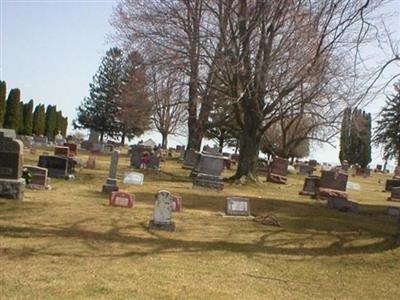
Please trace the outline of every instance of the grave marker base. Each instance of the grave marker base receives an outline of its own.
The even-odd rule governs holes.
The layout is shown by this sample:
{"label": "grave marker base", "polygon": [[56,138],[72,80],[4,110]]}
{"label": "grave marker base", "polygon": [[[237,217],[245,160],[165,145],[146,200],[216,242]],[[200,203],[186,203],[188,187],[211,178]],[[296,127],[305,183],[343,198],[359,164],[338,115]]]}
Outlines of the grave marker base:
{"label": "grave marker base", "polygon": [[175,224],[174,222],[168,223],[159,224],[161,223],[155,223],[154,220],[150,220],[152,221],[149,221],[149,230],[159,230],[173,232],[175,231]]}

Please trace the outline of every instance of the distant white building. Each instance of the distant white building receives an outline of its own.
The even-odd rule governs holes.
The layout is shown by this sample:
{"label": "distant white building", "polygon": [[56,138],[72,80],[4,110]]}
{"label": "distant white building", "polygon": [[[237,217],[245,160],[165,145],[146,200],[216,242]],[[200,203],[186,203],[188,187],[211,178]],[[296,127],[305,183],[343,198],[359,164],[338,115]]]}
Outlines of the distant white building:
{"label": "distant white building", "polygon": [[151,139],[149,139],[144,142],[143,143],[144,146],[148,146],[153,148],[157,146],[156,142],[155,142]]}

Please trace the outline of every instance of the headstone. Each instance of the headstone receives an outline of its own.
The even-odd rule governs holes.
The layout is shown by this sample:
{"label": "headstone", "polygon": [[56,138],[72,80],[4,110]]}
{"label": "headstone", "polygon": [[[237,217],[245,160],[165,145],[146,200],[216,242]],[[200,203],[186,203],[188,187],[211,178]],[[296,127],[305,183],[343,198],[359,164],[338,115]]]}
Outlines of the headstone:
{"label": "headstone", "polygon": [[144,175],[140,173],[136,172],[126,172],[124,178],[123,183],[126,184],[142,185],[144,180]]}
{"label": "headstone", "polygon": [[3,136],[7,138],[15,139],[17,138],[15,130],[13,129],[0,128],[0,133],[3,133]]}
{"label": "headstone", "polygon": [[56,146],[54,149],[54,155],[56,156],[60,156],[69,157],[70,151],[69,147],[63,146]]}
{"label": "headstone", "polygon": [[126,207],[131,208],[134,206],[135,198],[135,197],[128,193],[124,192],[113,191],[110,196],[110,200],[109,205],[111,206]]}
{"label": "headstone", "polygon": [[347,195],[346,191],[348,176],[347,174],[341,172],[329,171],[321,171],[321,177],[320,184],[318,190],[318,197],[320,198],[335,199],[347,199]]}
{"label": "headstone", "polygon": [[106,182],[103,186],[102,191],[106,193],[110,193],[114,191],[118,191],[117,180],[116,178],[118,165],[119,156],[119,152],[120,151],[116,150],[112,153],[111,157],[111,161],[109,171],[109,175]]}
{"label": "headstone", "polygon": [[391,195],[389,199],[388,200],[399,202],[400,200],[400,187],[392,187],[391,190]]}
{"label": "headstone", "polygon": [[358,203],[346,199],[334,198],[328,198],[327,205],[328,208],[335,209],[344,212],[352,212],[357,213],[358,211]]}
{"label": "headstone", "polygon": [[186,150],[182,149],[178,151],[180,151],[179,161],[183,162],[184,160],[185,155],[185,151]]}
{"label": "headstone", "polygon": [[156,156],[158,155],[152,154],[154,155],[150,155],[149,160],[149,162],[147,168],[152,169],[154,169],[159,170],[160,168],[160,157]]}
{"label": "headstone", "polygon": [[44,189],[48,188],[48,169],[30,165],[24,165],[24,169],[28,169],[26,170],[32,175],[31,180],[29,184],[27,184],[28,189],[29,188],[36,189]]}
{"label": "headstone", "polygon": [[69,175],[74,173],[73,168],[70,164],[69,162],[69,158],[68,157],[60,156],[55,156],[41,155],[39,158],[38,166],[42,168],[46,168],[48,171],[48,177],[55,178],[59,178],[66,179],[70,176]]}
{"label": "headstone", "polygon": [[396,179],[387,179],[386,182],[385,187],[385,191],[386,191],[390,192],[393,186],[394,187],[400,187],[400,180]]}
{"label": "headstone", "polygon": [[225,208],[225,213],[226,215],[235,216],[250,216],[250,204],[249,199],[245,198],[237,197],[228,197],[227,199],[226,197]]}
{"label": "headstone", "polygon": [[96,160],[97,156],[93,155],[89,155],[88,159],[86,163],[86,168],[89,169],[95,169],[96,165]]}
{"label": "headstone", "polygon": [[200,187],[208,189],[214,189],[220,191],[222,191],[224,187],[223,179],[221,176],[209,175],[211,174],[198,173],[194,178],[193,183],[193,187]]}
{"label": "headstone", "polygon": [[394,176],[396,177],[400,177],[400,166],[396,166],[394,172]]}
{"label": "headstone", "polygon": [[62,137],[60,130],[57,135],[55,137],[55,144],[58,146],[63,146],[65,142],[65,140],[63,136]]}
{"label": "headstone", "polygon": [[69,148],[69,155],[72,156],[77,156],[77,145],[76,143],[68,142],[63,144],[65,145],[64,146]]}
{"label": "headstone", "polygon": [[370,169],[366,168],[356,167],[355,171],[355,175],[358,176],[368,177],[372,174],[371,173]]}
{"label": "headstone", "polygon": [[268,161],[264,159],[258,158],[257,162],[257,166],[256,171],[257,175],[268,176],[269,168]]}
{"label": "headstone", "polygon": [[174,212],[181,212],[182,206],[182,197],[178,195],[172,195],[171,210]]}
{"label": "headstone", "polygon": [[349,168],[349,164],[347,160],[343,160],[343,161],[341,165],[341,169],[346,172],[347,172]]}
{"label": "headstone", "polygon": [[400,209],[399,207],[395,207],[391,206],[389,207],[387,207],[386,212],[387,215],[396,217],[400,217]]}
{"label": "headstone", "polygon": [[288,161],[289,160],[278,157],[274,157],[269,167],[269,171],[267,177],[267,181],[275,183],[284,184],[287,182],[287,177],[288,165]]}
{"label": "headstone", "polygon": [[172,196],[170,192],[163,190],[157,193],[155,199],[154,215],[153,219],[149,223],[149,230],[158,230],[175,231],[175,223],[171,221],[171,214],[172,210],[171,208]]}
{"label": "headstone", "polygon": [[19,200],[23,200],[24,194],[24,186],[25,188],[24,180],[22,177],[23,155],[23,145],[21,141],[9,137],[5,137],[4,132],[0,132],[0,197],[4,197],[11,198]]}
{"label": "headstone", "polygon": [[307,164],[302,163],[300,164],[299,165],[299,174],[302,175],[308,176],[310,175],[311,167]]}
{"label": "headstone", "polygon": [[193,149],[189,149],[185,151],[185,157],[182,168],[187,169],[193,169],[194,166],[197,160],[198,153]]}
{"label": "headstone", "polygon": [[309,160],[308,164],[312,167],[314,168],[317,167],[318,163],[317,160],[316,160],[313,159]]}
{"label": "headstone", "polygon": [[32,136],[20,135],[19,135],[15,138],[17,139],[21,141],[22,141],[23,145],[25,146],[23,147],[27,147],[30,148],[33,144],[33,138]]}
{"label": "headstone", "polygon": [[377,164],[376,167],[376,171],[378,172],[382,172],[383,171],[382,166],[381,164]]}
{"label": "headstone", "polygon": [[305,181],[303,186],[303,190],[298,193],[301,195],[315,196],[319,187],[320,181],[320,177],[316,176],[310,176],[305,178]]}
{"label": "headstone", "polygon": [[34,136],[34,143],[39,146],[47,146],[48,142],[48,141],[47,137],[41,136]]}
{"label": "headstone", "polygon": [[209,175],[220,176],[224,168],[224,158],[221,156],[217,156],[208,154],[200,153],[197,157],[197,159],[193,169],[192,170],[191,176],[195,176],[199,173],[207,174]]}

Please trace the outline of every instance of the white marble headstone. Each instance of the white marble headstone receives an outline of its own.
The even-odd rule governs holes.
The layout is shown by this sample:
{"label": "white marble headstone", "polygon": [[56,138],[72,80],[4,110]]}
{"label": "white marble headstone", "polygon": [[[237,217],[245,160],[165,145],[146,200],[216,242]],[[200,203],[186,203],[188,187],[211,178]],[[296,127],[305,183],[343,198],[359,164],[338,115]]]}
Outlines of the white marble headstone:
{"label": "white marble headstone", "polygon": [[126,172],[124,178],[123,183],[125,184],[129,184],[142,185],[144,180],[144,175],[140,173],[136,172]]}
{"label": "white marble headstone", "polygon": [[160,191],[159,191],[156,195],[154,211],[154,223],[157,224],[169,224],[171,221],[171,214],[172,210],[171,208],[172,196],[170,192],[164,190]]}

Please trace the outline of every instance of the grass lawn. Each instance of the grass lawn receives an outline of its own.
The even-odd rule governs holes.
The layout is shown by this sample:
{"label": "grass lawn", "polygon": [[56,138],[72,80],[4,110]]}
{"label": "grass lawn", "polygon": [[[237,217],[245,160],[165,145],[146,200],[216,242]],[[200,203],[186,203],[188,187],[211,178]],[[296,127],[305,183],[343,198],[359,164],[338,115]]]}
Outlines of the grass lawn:
{"label": "grass lawn", "polygon": [[[374,174],[368,179],[352,177],[348,179],[361,185],[361,191],[349,191],[350,198],[360,203],[360,214],[343,213],[327,209],[325,203],[298,195],[305,177],[290,174],[287,185],[283,186],[264,182],[245,186],[226,185],[221,193],[193,189],[188,171],[181,169],[181,165],[174,160],[163,163],[161,172],[146,171],[144,186],[126,186],[121,182],[124,171],[129,169],[128,157],[122,155],[119,166],[119,189],[136,194],[136,206],[132,209],[109,207],[107,196],[100,192],[108,172],[109,156],[99,156],[96,170],[79,170],[75,181],[51,180],[52,191],[26,190],[24,202],[16,203],[9,200],[0,200],[0,299],[11,299],[235,299],[400,299],[400,250],[393,241],[397,219],[384,215],[385,206],[397,204],[387,202],[388,193],[382,192],[387,175]],[[174,232],[148,232],[147,226],[153,212],[154,195],[161,188],[183,196],[183,212],[172,215],[178,229]],[[245,196],[251,199],[251,210],[254,215],[273,214],[281,223],[281,227],[263,225],[252,220],[221,218],[218,213],[224,209],[224,199],[228,196]],[[37,157],[26,154],[25,163],[36,165]],[[82,154],[83,161],[88,155]]]}

